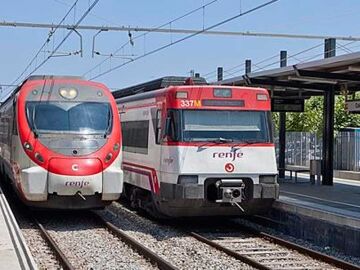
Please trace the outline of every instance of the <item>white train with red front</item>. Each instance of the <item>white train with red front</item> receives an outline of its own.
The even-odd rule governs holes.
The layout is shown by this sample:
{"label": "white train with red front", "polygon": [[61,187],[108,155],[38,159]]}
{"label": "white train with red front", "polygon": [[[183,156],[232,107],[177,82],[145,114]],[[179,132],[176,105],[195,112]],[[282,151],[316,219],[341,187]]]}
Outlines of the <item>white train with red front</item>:
{"label": "white train with red front", "polygon": [[168,217],[255,214],[268,210],[279,194],[274,144],[272,136],[272,126],[269,95],[267,89],[257,88],[207,85],[202,78],[187,79],[182,77],[167,77],[113,92],[122,120],[123,146],[124,193],[134,207],[141,207],[156,216]]}
{"label": "white train with red front", "polygon": [[42,208],[71,209],[85,209],[102,207],[119,198],[122,191],[123,181],[123,173],[121,167],[121,132],[120,121],[115,101],[107,87],[102,84],[84,80],[78,77],[31,76],[20,85],[0,107],[0,119],[1,181],[8,179],[19,197],[26,205]]}

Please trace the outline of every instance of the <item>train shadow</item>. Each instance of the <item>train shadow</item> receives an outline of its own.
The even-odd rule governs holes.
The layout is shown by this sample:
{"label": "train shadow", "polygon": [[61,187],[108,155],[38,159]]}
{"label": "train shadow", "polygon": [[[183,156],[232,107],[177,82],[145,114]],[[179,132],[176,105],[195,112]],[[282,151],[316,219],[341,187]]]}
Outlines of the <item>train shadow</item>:
{"label": "train shadow", "polygon": [[133,235],[148,237],[152,238],[157,241],[163,241],[170,240],[174,238],[179,239],[189,237],[189,232],[197,231],[202,232],[227,231],[232,230],[228,227],[229,221],[234,220],[239,217],[227,217],[223,216],[209,217],[197,217],[165,219],[156,219],[154,218],[144,211],[131,209],[128,204],[122,202],[121,204],[115,202],[104,211],[97,212],[104,218],[126,233],[135,234]]}

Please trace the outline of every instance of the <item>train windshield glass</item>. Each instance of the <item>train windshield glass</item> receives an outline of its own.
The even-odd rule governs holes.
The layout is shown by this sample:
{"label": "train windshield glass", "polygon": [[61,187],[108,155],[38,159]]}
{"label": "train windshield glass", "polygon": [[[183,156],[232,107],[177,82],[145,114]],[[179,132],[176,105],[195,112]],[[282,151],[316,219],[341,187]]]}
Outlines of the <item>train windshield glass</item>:
{"label": "train windshield glass", "polygon": [[33,131],[39,133],[51,133],[55,132],[89,134],[106,134],[110,132],[112,125],[112,116],[110,104],[97,102],[38,102],[31,102],[26,103],[26,109],[28,121]]}
{"label": "train windshield glass", "polygon": [[271,131],[268,113],[263,111],[231,111],[209,110],[183,110],[183,141],[215,141],[220,143],[224,142],[271,142]]}

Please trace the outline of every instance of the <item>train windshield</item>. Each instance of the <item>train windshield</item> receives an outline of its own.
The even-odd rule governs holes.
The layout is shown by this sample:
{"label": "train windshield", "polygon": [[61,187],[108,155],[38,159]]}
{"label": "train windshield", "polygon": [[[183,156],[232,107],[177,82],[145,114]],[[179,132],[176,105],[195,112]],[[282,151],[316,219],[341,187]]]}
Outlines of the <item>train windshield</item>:
{"label": "train windshield", "polygon": [[260,143],[271,142],[271,128],[270,115],[264,111],[232,111],[210,110],[184,110],[182,113],[182,139],[185,141],[212,141],[221,143],[232,142],[237,142]]}
{"label": "train windshield", "polygon": [[92,134],[103,134],[105,135],[111,131],[112,125],[112,117],[111,108],[109,103],[91,102],[45,102],[31,101],[26,104],[27,117],[30,126],[35,133],[52,133],[56,132],[67,133]]}

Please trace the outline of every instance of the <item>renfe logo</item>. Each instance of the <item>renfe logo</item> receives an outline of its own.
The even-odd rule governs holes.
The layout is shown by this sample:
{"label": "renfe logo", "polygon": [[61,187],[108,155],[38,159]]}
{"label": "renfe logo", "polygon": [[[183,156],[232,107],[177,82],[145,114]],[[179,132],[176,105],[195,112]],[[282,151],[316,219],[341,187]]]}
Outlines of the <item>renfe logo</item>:
{"label": "renfe logo", "polygon": [[87,186],[91,183],[88,181],[80,180],[78,181],[67,181],[65,182],[65,186],[70,187],[82,188]]}
{"label": "renfe logo", "polygon": [[225,171],[230,173],[234,171],[235,167],[232,163],[226,163],[224,169],[225,167]]}
{"label": "renfe logo", "polygon": [[230,161],[235,161],[235,159],[240,158],[242,158],[244,154],[241,152],[225,152],[227,153],[221,152],[216,152],[214,153],[213,154],[213,158],[218,158],[223,159],[228,158],[232,160]]}

